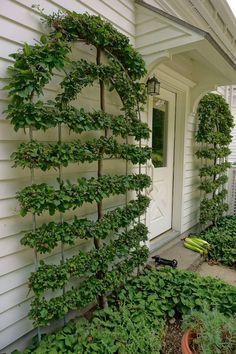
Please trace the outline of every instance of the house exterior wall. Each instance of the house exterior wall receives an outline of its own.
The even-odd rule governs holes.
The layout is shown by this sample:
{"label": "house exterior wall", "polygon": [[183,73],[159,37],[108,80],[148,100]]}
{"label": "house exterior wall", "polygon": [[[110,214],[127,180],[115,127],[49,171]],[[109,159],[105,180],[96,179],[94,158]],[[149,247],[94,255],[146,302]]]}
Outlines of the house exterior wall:
{"label": "house exterior wall", "polygon": [[[230,86],[218,87],[217,92],[223,96],[229,105],[230,109],[231,109],[231,113],[234,118],[234,126],[231,132],[232,138],[232,140],[229,147],[230,147],[231,153],[228,157],[229,162],[230,162],[234,165],[236,165],[236,85],[232,85]],[[229,186],[231,187],[230,183]],[[234,172],[234,167],[233,170]]]}
{"label": "house exterior wall", "polygon": [[[195,114],[192,112],[191,101],[192,88],[198,84],[193,81],[191,74],[193,70],[192,62],[182,54],[182,56],[169,55],[168,50],[171,46],[182,45],[187,45],[200,39],[200,35],[180,26],[175,23],[170,23],[164,18],[156,18],[154,13],[146,9],[140,9],[137,14],[136,21],[136,47],[143,54],[148,66],[149,75],[151,77],[154,72],[159,79],[162,87],[176,94],[176,117],[175,140],[174,172],[173,181],[173,198],[172,221],[172,228],[181,233],[186,231],[197,224],[199,216],[199,205],[200,193],[198,188],[199,182],[197,167],[199,163],[194,154],[195,145],[194,138],[196,127],[196,123]],[[163,241],[156,239],[156,246]],[[152,1],[149,5],[155,5],[156,2]],[[152,119],[150,113],[149,121]]]}
{"label": "house exterior wall", "polygon": [[182,232],[185,232],[197,224],[199,220],[200,193],[199,186],[200,182],[199,173],[200,161],[196,158],[195,154],[197,150],[197,145],[195,141],[195,136],[197,129],[197,121],[196,114],[193,112],[188,115],[186,126],[185,138],[184,157],[184,188],[183,209]]}
{"label": "house exterior wall", "polygon": [[[182,178],[177,177],[177,183],[175,183],[173,213],[173,229],[176,223],[175,219],[176,205],[180,205],[176,203],[176,199],[181,203],[181,225],[176,229],[181,232],[185,232],[198,223],[199,217],[200,193],[198,186],[200,182],[199,177],[199,172],[200,162],[195,155],[197,148],[194,137],[197,129],[197,118],[196,113],[197,107],[197,103],[204,94],[214,89],[217,84],[217,79],[213,76],[218,73],[210,73],[211,69],[211,63],[208,68],[206,67],[199,57],[191,58],[194,53],[189,53],[185,54],[184,50],[176,55],[171,53],[171,44],[174,48],[181,44],[187,48],[188,42],[192,43],[199,41],[199,33],[194,33],[180,26],[175,22],[168,24],[168,17],[156,18],[154,13],[145,9],[145,11],[139,10],[137,18],[136,45],[146,60],[151,73],[153,70],[153,64],[156,60],[157,69],[162,62],[168,67],[170,72],[173,70],[181,75],[179,77],[179,82],[185,83],[189,80],[189,91],[186,89],[186,112],[181,116],[184,121],[184,147],[181,151],[183,158],[183,169]],[[221,6],[218,1],[213,2],[200,0],[196,2],[189,0],[176,1],[172,0],[147,0],[144,2],[169,14],[185,21],[209,33],[212,37],[231,58],[235,58],[236,50],[235,37],[231,34],[235,32],[235,27],[234,18],[228,7],[227,3],[221,0]],[[179,187],[183,181],[182,196],[180,192],[176,198],[175,192]],[[179,150],[178,146],[180,139],[176,132],[175,148]],[[174,169],[174,182],[176,178],[176,172],[177,162]],[[170,90],[175,92],[174,87],[170,87]],[[196,62],[199,58],[199,62],[198,67]],[[178,98],[177,100],[177,110],[178,108]]]}
{"label": "house exterior wall", "polygon": [[[15,132],[3,113],[1,113],[0,122],[0,285],[0,350],[27,333],[32,329],[32,325],[27,316],[29,309],[32,295],[27,296],[28,291],[27,282],[30,272],[34,270],[34,256],[32,251],[21,246],[20,241],[22,234],[21,230],[31,229],[31,216],[21,218],[18,214],[18,207],[15,197],[17,191],[30,183],[29,171],[20,169],[12,169],[10,158],[11,153],[15,151],[20,142],[28,138],[23,131]],[[194,155],[196,149],[194,138],[197,123],[193,109],[190,104],[192,88],[194,84],[181,75],[171,79],[166,79],[166,89],[174,90],[177,95],[177,102],[176,141],[175,160],[179,163],[178,170],[175,174],[174,189],[175,206],[179,213],[174,221],[177,231],[184,232],[193,226],[198,222],[199,207],[198,172],[197,168],[199,163]],[[1,87],[6,85],[7,74],[6,69],[13,61],[7,56],[21,48],[23,42],[33,43],[44,30],[44,26],[40,23],[40,17],[35,9],[31,8],[33,0],[5,0],[0,3],[0,26],[1,30],[0,43],[1,47],[0,68],[0,83]],[[134,0],[41,0],[40,5],[48,14],[59,9],[67,9],[82,13],[97,14],[108,20],[120,31],[129,37],[132,44],[136,45],[137,35],[136,28],[135,5]],[[192,9],[187,0],[179,0],[176,6],[176,0],[149,0],[150,3],[184,19],[201,23],[203,27],[206,25],[201,16],[196,17],[196,11]],[[86,165],[70,166],[63,172],[65,178],[73,180],[78,175],[88,177],[96,174],[96,163]],[[99,107],[96,84],[93,89],[87,88],[83,92],[79,103],[88,110]],[[119,112],[120,103],[117,95],[106,92],[106,109],[111,113]],[[36,172],[35,177],[37,182],[43,182],[56,183],[57,173],[52,171],[46,173]],[[44,133],[35,131],[34,136],[41,141],[57,141],[57,132],[54,128]],[[86,47],[74,48],[72,55],[95,60],[95,53]],[[45,98],[53,98],[57,91],[60,76],[55,76],[54,80],[45,88]],[[121,161],[114,164],[105,163],[105,169],[115,172],[124,169],[124,165]],[[8,102],[7,93],[0,90],[0,112],[7,108]],[[124,203],[120,198],[112,198],[105,203],[107,208]],[[81,215],[93,215],[94,209],[86,206],[81,210]],[[71,140],[75,137],[64,128],[63,133],[63,140]],[[59,248],[48,260],[53,262],[59,260]],[[66,256],[72,255],[76,250],[77,247],[66,249]],[[39,224],[48,219],[45,215],[36,219]],[[149,120],[147,111],[143,113],[143,121]],[[88,244],[80,244],[80,247],[87,248]],[[66,217],[71,218],[69,212]],[[87,132],[83,137],[88,137]]]}

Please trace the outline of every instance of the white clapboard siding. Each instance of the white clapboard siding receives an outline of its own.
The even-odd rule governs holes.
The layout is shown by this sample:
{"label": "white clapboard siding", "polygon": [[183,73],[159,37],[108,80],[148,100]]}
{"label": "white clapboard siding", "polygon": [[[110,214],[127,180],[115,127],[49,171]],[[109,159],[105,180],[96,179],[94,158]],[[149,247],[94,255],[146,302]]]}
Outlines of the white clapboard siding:
{"label": "white clapboard siding", "polygon": [[[32,323],[28,318],[26,315],[24,318],[16,319],[14,323],[10,326],[6,327],[0,333],[1,342],[2,348],[6,347],[16,339],[16,340],[26,334],[33,329],[33,327]],[[4,349],[1,353],[7,353],[7,354],[11,352],[10,350],[5,351]],[[9,338],[12,338],[11,342],[9,342]]]}
{"label": "white clapboard siding", "polygon": [[186,187],[190,186],[194,186],[199,183],[199,176],[197,175],[195,176],[187,177],[185,176],[184,182],[184,186]]}
{"label": "white clapboard siding", "polygon": [[[20,307],[18,304],[7,311],[6,311],[1,314],[1,318],[2,320],[0,324],[0,331],[4,330],[5,328],[10,326],[14,324],[16,318],[22,319],[25,317],[25,313],[28,313],[30,309],[30,303],[32,299],[32,296],[26,300],[22,301]],[[24,288],[23,296],[24,300],[26,297],[25,290]]]}
{"label": "white clapboard siding", "polygon": [[[0,294],[3,294],[9,292],[9,294],[12,289],[17,289],[17,288],[26,284],[27,284],[28,280],[28,274],[30,274],[30,272],[34,270],[34,265],[30,265],[25,267],[20,268],[16,270],[1,276],[0,281]],[[11,293],[14,294],[14,292]]]}
{"label": "white clapboard siding", "polygon": [[[28,290],[27,285],[24,285],[24,284],[16,288],[14,292],[10,291],[3,294],[1,294],[2,301],[1,304],[0,309],[1,313],[7,316],[8,310],[9,309],[6,305],[6,302],[10,301],[11,303],[11,309],[17,306],[22,307],[18,305],[25,302],[27,298]],[[9,325],[8,319],[6,322],[6,325]],[[25,316],[25,312],[21,315]],[[2,326],[0,330],[4,329]],[[32,299],[32,294],[30,296]],[[3,326],[3,322],[1,325]]]}
{"label": "white clapboard siding", "polygon": [[184,160],[184,172],[183,207],[182,232],[186,231],[198,223],[199,217],[200,193],[198,188],[200,180],[199,179],[199,160],[196,158],[195,153],[197,151],[197,147],[195,142],[195,138],[197,123],[197,119],[194,115],[190,115],[187,119],[186,129],[185,133],[186,139],[185,137]]}
{"label": "white clapboard siding", "polygon": [[[4,112],[9,102],[7,92],[0,90],[0,269],[1,273],[0,282],[0,350],[24,335],[32,329],[32,323],[27,317],[32,293],[27,298],[28,288],[27,284],[29,275],[34,269],[34,256],[33,251],[22,246],[20,240],[23,234],[21,230],[30,230],[32,226],[32,217],[29,213],[23,218],[19,216],[19,208],[15,193],[30,183],[30,174],[28,169],[12,168],[12,163],[10,156],[20,143],[28,139],[28,132],[26,128],[26,134],[21,130],[15,132]],[[0,58],[0,89],[6,85],[8,76],[7,67],[13,63],[13,59],[8,55],[15,52],[26,42],[32,45],[46,29],[40,20],[37,10],[31,7],[36,1],[28,0],[5,0],[0,2],[0,45],[1,49]],[[87,12],[91,14],[99,15],[108,20],[119,30],[130,38],[132,44],[135,44],[135,13],[133,1],[103,0],[40,0],[39,5],[48,14],[62,9],[66,9],[82,13]],[[82,164],[71,164],[66,168],[62,169],[63,178],[75,182],[78,177],[85,177],[96,176],[97,162]],[[83,107],[87,110],[92,111],[99,108],[99,98],[98,83],[94,82],[94,86],[83,89],[79,98],[72,103],[77,107]],[[85,45],[74,45],[71,55],[72,60],[85,59],[95,62],[95,49]],[[60,90],[60,83],[63,78],[63,73],[56,71],[52,81],[45,86],[43,100],[53,99]],[[71,220],[75,214],[81,217],[87,216],[91,218],[96,218],[96,205],[86,203],[82,208],[66,212],[65,220]],[[117,93],[105,91],[106,109],[109,113],[120,114],[121,103]],[[56,187],[57,183],[58,171],[52,169],[46,172],[35,170],[35,183],[47,182]],[[63,141],[71,141],[78,138],[82,140],[102,135],[102,132],[91,133],[91,132],[84,133],[79,136],[69,131],[65,126],[62,131]],[[104,164],[104,171],[121,174],[125,172],[125,163],[120,160],[106,160]],[[34,132],[34,138],[46,142],[57,142],[57,129],[52,128],[45,132]],[[124,203],[124,196],[114,196],[104,201],[104,209],[109,210]],[[59,213],[52,217],[46,213],[36,217],[37,225],[53,220],[59,220]],[[59,245],[46,260],[50,262],[60,262]],[[66,247],[65,254],[66,258],[77,252],[77,247]],[[83,247],[84,242],[80,241],[79,248]],[[39,259],[46,256],[39,255]]]}
{"label": "white clapboard siding", "polygon": [[15,254],[13,253],[19,252],[24,249],[24,246],[20,244],[20,239],[23,237],[24,233],[20,233],[15,235],[0,239],[0,257],[4,257],[7,254]]}
{"label": "white clapboard siding", "polygon": [[[45,0],[40,0],[40,7],[44,9],[45,12],[49,14],[56,11],[64,9],[81,13],[87,12],[93,15],[99,15],[108,20],[121,32],[130,37],[131,41],[133,41],[135,23],[134,25],[134,6],[132,0],[127,0],[128,6],[116,0],[108,1],[106,2],[98,0],[83,1],[71,0],[67,1],[63,0],[53,0],[49,1]],[[30,10],[30,13],[35,13],[35,11],[31,9],[32,4],[36,3],[29,0],[17,0],[13,1],[19,6],[22,6],[28,10]],[[35,28],[35,24],[33,27]]]}

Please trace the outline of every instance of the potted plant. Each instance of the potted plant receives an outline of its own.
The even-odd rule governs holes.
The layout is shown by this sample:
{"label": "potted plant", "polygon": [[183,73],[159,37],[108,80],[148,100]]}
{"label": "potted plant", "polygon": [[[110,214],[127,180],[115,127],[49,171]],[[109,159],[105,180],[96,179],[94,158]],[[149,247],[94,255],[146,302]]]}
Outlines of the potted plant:
{"label": "potted plant", "polygon": [[182,338],[181,347],[183,354],[221,354],[236,354],[236,317],[227,317],[216,309],[212,310],[205,308],[203,312],[198,311],[194,311],[187,315],[183,316],[182,327],[185,331]]}

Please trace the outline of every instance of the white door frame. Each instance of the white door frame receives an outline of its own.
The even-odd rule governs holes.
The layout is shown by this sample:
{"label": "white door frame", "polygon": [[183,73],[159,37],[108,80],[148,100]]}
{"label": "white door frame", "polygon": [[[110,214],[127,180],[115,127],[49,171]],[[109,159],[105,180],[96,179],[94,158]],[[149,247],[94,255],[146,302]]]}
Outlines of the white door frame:
{"label": "white door frame", "polygon": [[[176,232],[181,233],[184,227],[183,211],[184,207],[184,157],[185,137],[187,118],[190,113],[190,91],[196,84],[163,64],[161,64],[158,68],[148,73],[149,76],[156,75],[161,83],[162,87],[176,94],[176,117],[175,126],[174,157],[173,189],[172,214],[172,229],[178,231]],[[160,236],[154,239],[158,248],[159,243],[163,244],[168,241],[168,237],[165,238],[165,234],[163,234],[164,239]],[[148,209],[146,214],[147,225],[149,228],[150,216],[150,210]],[[148,123],[150,127],[152,117],[148,116]],[[151,102],[148,99],[148,112],[150,112],[150,106]],[[149,240],[146,245],[150,246]],[[149,167],[146,171],[150,171]]]}
{"label": "white door frame", "polygon": [[[150,218],[149,222],[150,238],[151,241],[160,235],[166,232],[172,228],[172,208],[173,198],[172,191],[173,193],[174,153],[175,129],[175,108],[176,94],[161,87],[159,96],[156,97],[167,102],[165,119],[166,123],[165,124],[167,129],[165,135],[163,148],[164,148],[165,159],[163,167],[155,167],[150,160],[150,168],[152,172],[152,186],[150,189],[149,195],[152,199],[150,207]],[[152,130],[153,122],[153,118],[154,98],[149,96],[149,109],[148,113],[150,126]],[[150,146],[153,143],[150,138]]]}

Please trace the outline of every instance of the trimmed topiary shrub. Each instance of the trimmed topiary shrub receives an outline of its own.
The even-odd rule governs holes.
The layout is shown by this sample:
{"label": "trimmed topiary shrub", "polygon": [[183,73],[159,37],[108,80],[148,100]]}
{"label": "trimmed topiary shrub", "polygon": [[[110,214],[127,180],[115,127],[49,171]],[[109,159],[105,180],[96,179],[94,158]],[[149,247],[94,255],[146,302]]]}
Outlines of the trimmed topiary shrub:
{"label": "trimmed topiary shrub", "polygon": [[216,224],[218,220],[228,208],[228,205],[225,201],[227,193],[225,186],[228,179],[227,174],[227,169],[232,165],[226,160],[231,151],[228,147],[231,141],[231,130],[234,125],[232,116],[228,105],[224,98],[217,94],[209,93],[202,98],[199,104],[197,114],[198,112],[199,124],[196,136],[196,141],[201,144],[201,148],[196,152],[196,156],[202,161],[202,166],[200,170],[201,183],[199,187],[204,193],[200,206],[200,223],[204,224],[211,223]]}

